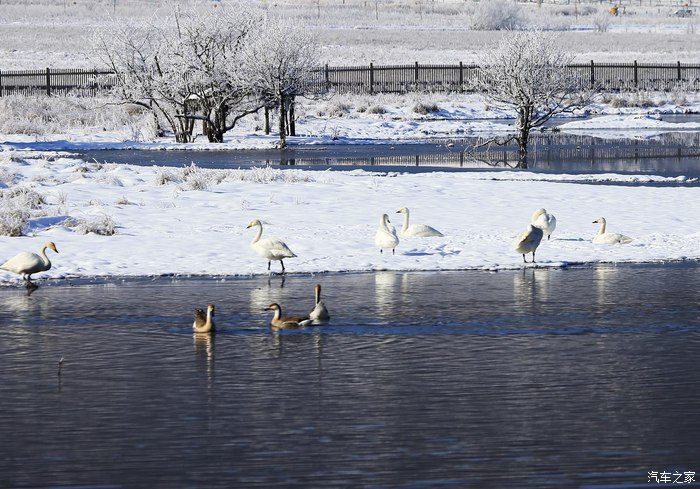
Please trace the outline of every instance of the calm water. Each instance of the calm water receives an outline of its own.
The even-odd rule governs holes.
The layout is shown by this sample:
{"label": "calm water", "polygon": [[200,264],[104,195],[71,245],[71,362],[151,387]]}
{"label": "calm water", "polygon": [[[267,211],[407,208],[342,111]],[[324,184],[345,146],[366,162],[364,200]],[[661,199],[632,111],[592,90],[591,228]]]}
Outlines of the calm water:
{"label": "calm water", "polygon": [[[181,167],[193,163],[204,168],[235,168],[267,165],[282,168],[294,167],[307,169],[356,168],[385,171],[396,170],[411,172],[433,171],[437,168],[443,171],[492,170],[512,169],[517,163],[517,146],[494,147],[488,152],[483,151],[471,152],[480,139],[475,137],[448,138],[405,144],[350,144],[290,146],[286,149],[207,151],[103,150],[75,151],[77,156],[89,162],[93,161]],[[611,140],[596,137],[547,132],[533,134],[530,146],[529,168],[533,171],[562,173],[605,173],[609,172],[677,176],[700,177],[700,131],[689,131],[664,134],[648,138]]]}
{"label": "calm water", "polygon": [[[0,488],[47,487],[152,488],[438,488],[647,487],[649,471],[700,471],[700,303],[700,268],[697,264],[487,272],[342,274],[232,279],[169,279],[45,284],[29,296],[25,290],[0,287]],[[294,313],[310,310],[314,283],[321,282],[332,317],[330,325],[272,334],[263,308],[275,300]],[[190,332],[193,307],[216,303],[219,334],[197,337]]]}

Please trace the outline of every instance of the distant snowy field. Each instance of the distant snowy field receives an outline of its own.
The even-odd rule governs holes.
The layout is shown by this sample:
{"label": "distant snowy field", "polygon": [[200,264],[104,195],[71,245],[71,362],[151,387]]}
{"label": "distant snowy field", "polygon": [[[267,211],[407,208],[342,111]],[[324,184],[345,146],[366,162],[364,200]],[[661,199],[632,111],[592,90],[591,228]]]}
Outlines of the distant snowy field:
{"label": "distant snowy field", "polygon": [[[272,14],[304,18],[316,34],[322,49],[320,64],[342,65],[391,64],[476,62],[483,52],[494,47],[506,32],[471,30],[470,23],[477,2],[461,0],[445,0],[438,2],[403,0],[383,0],[379,2],[362,0],[283,0],[272,2],[247,1],[243,3],[269,9]],[[566,5],[545,0],[541,8],[534,3],[520,3],[522,14],[529,26],[539,26],[561,32],[562,49],[578,54],[579,61],[614,62],[696,62],[700,57],[698,17],[680,18],[672,15],[682,2],[675,0],[624,2],[624,14],[614,17],[607,14],[611,2],[572,2]],[[0,13],[0,70],[58,68],[91,68],[96,66],[89,49],[92,32],[103,27],[114,19],[144,22],[169,12],[168,2],[157,0],[83,0],[57,2],[47,0],[3,0]],[[223,0],[216,2],[198,1],[199,8],[214,8],[230,2]],[[190,0],[179,0],[178,4],[195,3]],[[597,31],[604,24],[605,32]]]}

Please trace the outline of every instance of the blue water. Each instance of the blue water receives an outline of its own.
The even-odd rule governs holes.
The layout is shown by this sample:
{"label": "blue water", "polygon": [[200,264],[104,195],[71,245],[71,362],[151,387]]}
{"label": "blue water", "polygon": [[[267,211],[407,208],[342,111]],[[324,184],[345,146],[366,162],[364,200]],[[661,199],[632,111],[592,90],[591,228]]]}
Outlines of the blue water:
{"label": "blue water", "polygon": [[[697,471],[700,461],[700,371],[697,367],[700,350],[700,268],[693,263],[650,266],[602,266],[559,270],[531,269],[504,272],[396,273],[392,272],[228,279],[177,279],[51,282],[32,292],[0,287],[0,487],[403,488],[433,488],[650,487],[648,471]],[[304,313],[311,308],[315,283],[321,283],[332,318],[328,325],[272,333],[265,306],[278,301],[288,313]],[[209,302],[217,304],[218,333],[212,336],[191,334],[192,310]]]}

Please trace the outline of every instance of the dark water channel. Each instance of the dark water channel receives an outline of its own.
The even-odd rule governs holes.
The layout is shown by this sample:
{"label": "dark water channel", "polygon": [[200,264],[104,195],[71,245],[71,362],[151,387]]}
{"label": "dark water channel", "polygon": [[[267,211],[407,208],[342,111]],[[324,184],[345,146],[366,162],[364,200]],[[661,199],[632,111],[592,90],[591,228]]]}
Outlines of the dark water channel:
{"label": "dark water channel", "polygon": [[[374,273],[228,279],[142,279],[46,284],[31,294],[15,288],[0,287],[0,488],[80,487],[101,488],[469,488],[600,488],[659,487],[648,479],[651,471],[683,474],[700,470],[700,303],[700,267],[696,264],[523,270],[502,272]],[[316,282],[322,283],[332,319],[328,325],[272,334],[263,308],[275,300],[295,314],[310,309]],[[213,336],[191,334],[192,308],[214,302],[220,331]]]}
{"label": "dark water channel", "polygon": [[[126,163],[149,166],[153,165],[182,167],[192,163],[205,168],[240,168],[258,166],[291,167],[313,169],[342,168],[360,168],[372,170],[397,170],[415,172],[441,170],[447,171],[511,169],[517,165],[517,150],[516,146],[492,147],[487,151],[473,149],[480,140],[475,137],[438,139],[409,143],[399,143],[387,141],[383,144],[292,145],[286,149],[206,151],[108,150],[74,151],[78,155],[88,161]],[[590,173],[652,173],[658,175],[700,177],[700,132],[680,132],[663,134],[646,139],[615,139],[550,132],[535,134],[531,139],[528,169],[541,172]]]}

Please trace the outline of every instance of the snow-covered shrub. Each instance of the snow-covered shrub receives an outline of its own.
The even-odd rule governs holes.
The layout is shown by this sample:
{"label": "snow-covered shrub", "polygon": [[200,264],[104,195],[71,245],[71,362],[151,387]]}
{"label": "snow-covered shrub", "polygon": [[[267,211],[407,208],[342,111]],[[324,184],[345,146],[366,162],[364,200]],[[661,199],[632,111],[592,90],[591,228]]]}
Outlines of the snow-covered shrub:
{"label": "snow-covered shrub", "polygon": [[0,191],[0,235],[11,236],[22,236],[28,222],[31,217],[31,211],[39,209],[45,202],[44,197],[29,188],[23,187],[16,187],[9,189]]}
{"label": "snow-covered shrub", "polygon": [[375,104],[371,106],[367,109],[367,113],[381,115],[386,113],[387,111],[385,107],[381,105]]}
{"label": "snow-covered shrub", "polygon": [[608,31],[610,24],[612,20],[612,16],[606,11],[602,10],[597,13],[592,18],[593,27],[596,32],[604,33]]}
{"label": "snow-covered shrub", "polygon": [[[0,165],[0,187],[8,186],[15,180],[15,175],[6,168]],[[3,162],[0,160],[0,164]]]}
{"label": "snow-covered shrub", "polygon": [[215,184],[220,182],[215,175],[215,171],[202,169],[193,163],[189,166],[185,167],[180,170],[181,177],[180,178],[181,182],[180,189],[185,190],[208,190]]}
{"label": "snow-covered shrub", "polygon": [[241,169],[231,170],[228,175],[231,180],[240,181],[248,181],[258,183],[266,184],[280,181],[286,183],[311,182],[315,181],[309,172],[303,172],[296,170],[281,170],[266,166],[267,167],[253,167],[249,169]]}
{"label": "snow-covered shrub", "polygon": [[341,102],[336,101],[328,104],[326,108],[326,113],[330,118],[339,117],[343,117],[347,115],[351,108],[348,104]]}
{"label": "snow-covered shrub", "polygon": [[12,207],[4,207],[0,207],[0,235],[14,237],[21,236],[23,235],[30,216],[29,212],[24,209]]}
{"label": "snow-covered shrub", "polygon": [[413,111],[418,114],[425,115],[430,113],[437,112],[440,110],[439,106],[434,102],[417,102],[413,107]]}
{"label": "snow-covered shrub", "polygon": [[167,168],[163,167],[154,167],[154,175],[155,185],[159,186],[163,186],[172,183],[176,183],[178,180],[176,175],[172,171]]}
{"label": "snow-covered shrub", "polygon": [[23,208],[29,210],[35,210],[41,208],[46,202],[43,196],[31,189],[26,187],[17,187],[0,192],[0,200],[6,202],[11,202],[14,206]]}
{"label": "snow-covered shrub", "polygon": [[92,233],[105,236],[111,236],[116,234],[116,226],[115,222],[111,216],[105,214],[103,215],[85,219],[78,219],[76,223],[76,231],[80,234],[87,234]]}
{"label": "snow-covered shrub", "polygon": [[490,0],[479,2],[472,15],[470,21],[470,27],[474,30],[517,30],[525,27],[526,21],[521,8],[519,4],[510,0]]}

